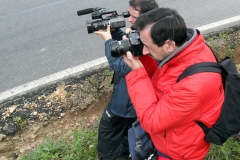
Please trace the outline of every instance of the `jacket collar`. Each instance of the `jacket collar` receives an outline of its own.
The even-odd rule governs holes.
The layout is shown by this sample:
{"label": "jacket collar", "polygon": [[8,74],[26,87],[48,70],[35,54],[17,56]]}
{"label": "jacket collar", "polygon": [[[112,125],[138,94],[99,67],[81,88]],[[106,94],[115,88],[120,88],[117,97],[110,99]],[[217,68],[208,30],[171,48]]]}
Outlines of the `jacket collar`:
{"label": "jacket collar", "polygon": [[170,55],[165,59],[158,65],[159,69],[161,67],[168,62],[174,57],[180,53],[195,40],[196,37],[199,32],[199,31],[192,28],[188,28],[187,31],[187,42],[185,43]]}

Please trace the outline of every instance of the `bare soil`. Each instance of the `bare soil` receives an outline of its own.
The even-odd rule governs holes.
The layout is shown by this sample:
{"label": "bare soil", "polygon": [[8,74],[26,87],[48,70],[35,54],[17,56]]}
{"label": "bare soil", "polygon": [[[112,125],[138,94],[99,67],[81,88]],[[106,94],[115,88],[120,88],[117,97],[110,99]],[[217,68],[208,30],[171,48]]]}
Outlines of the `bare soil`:
{"label": "bare soil", "polygon": [[[20,156],[24,152],[33,148],[39,143],[45,142],[47,136],[51,138],[51,139],[66,138],[74,131],[79,129],[81,127],[89,127],[95,124],[97,124],[102,114],[103,110],[110,98],[112,90],[111,80],[113,72],[107,69],[104,70],[100,70],[90,75],[85,76],[82,78],[76,78],[70,81],[50,86],[45,89],[37,90],[36,94],[24,95],[12,102],[8,101],[0,105],[0,124],[0,160],[5,160],[7,157],[15,159]],[[20,123],[16,123],[16,117],[21,117]]]}
{"label": "bare soil", "polygon": [[[112,73],[107,75],[100,73],[96,73],[80,81],[73,84],[64,84],[57,86],[55,90],[51,94],[43,96],[39,95],[38,99],[42,100],[43,105],[36,102],[29,102],[25,101],[24,105],[20,105],[21,108],[27,108],[30,113],[29,115],[35,115],[35,118],[27,118],[27,125],[20,129],[12,135],[0,134],[0,160],[11,159],[17,159],[17,157],[26,151],[35,147],[39,143],[45,141],[46,137],[50,137],[54,139],[68,137],[72,131],[79,129],[79,127],[88,127],[98,122],[102,114],[104,108],[110,99],[112,87],[107,84],[111,79]],[[233,58],[236,64],[240,64],[240,30],[231,33],[221,34],[206,37],[206,41],[214,50],[220,59],[227,54]],[[36,110],[39,106],[43,106],[53,109],[60,114],[53,114],[49,112],[40,111]],[[6,108],[2,114],[6,119],[15,117],[18,115],[11,116],[19,107],[15,107],[15,111],[7,112]],[[9,105],[8,109],[15,105],[16,106],[17,104]],[[63,106],[64,110],[60,107],[59,110],[55,110],[60,106]],[[3,125],[0,129],[5,129]]]}
{"label": "bare soil", "polygon": [[14,159],[18,157],[23,153],[28,150],[35,148],[37,144],[42,143],[46,140],[47,137],[50,137],[52,139],[57,139],[60,137],[64,139],[66,138],[66,139],[70,136],[72,132],[77,130],[81,127],[89,127],[98,122],[102,114],[102,112],[104,108],[107,103],[107,99],[99,102],[96,106],[92,106],[91,108],[82,110],[77,110],[73,113],[68,113],[58,120],[53,121],[53,122],[46,125],[42,121],[38,121],[34,122],[34,125],[32,125],[26,129],[18,131],[14,136],[9,137],[4,141],[8,141],[9,148],[3,153],[1,153],[0,159],[1,160],[1,156],[4,156],[10,158],[10,157],[14,158]]}

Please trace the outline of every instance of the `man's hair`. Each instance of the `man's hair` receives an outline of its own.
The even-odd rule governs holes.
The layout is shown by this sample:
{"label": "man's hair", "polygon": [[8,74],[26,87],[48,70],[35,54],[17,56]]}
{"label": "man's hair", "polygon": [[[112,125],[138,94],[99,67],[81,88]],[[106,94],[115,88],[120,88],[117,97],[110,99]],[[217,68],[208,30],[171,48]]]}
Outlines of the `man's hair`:
{"label": "man's hair", "polygon": [[139,16],[135,22],[134,26],[138,31],[142,31],[147,25],[149,25],[153,24],[151,28],[150,34],[152,39],[154,43],[160,47],[163,46],[164,42],[167,40],[171,40],[175,42],[178,47],[182,45],[187,39],[187,28],[184,20],[179,14],[176,10],[168,8],[159,8],[152,10]]}
{"label": "man's hair", "polygon": [[129,3],[129,5],[135,9],[135,10],[139,11],[140,14],[145,13],[156,8],[158,8],[158,5],[155,0],[130,0]]}

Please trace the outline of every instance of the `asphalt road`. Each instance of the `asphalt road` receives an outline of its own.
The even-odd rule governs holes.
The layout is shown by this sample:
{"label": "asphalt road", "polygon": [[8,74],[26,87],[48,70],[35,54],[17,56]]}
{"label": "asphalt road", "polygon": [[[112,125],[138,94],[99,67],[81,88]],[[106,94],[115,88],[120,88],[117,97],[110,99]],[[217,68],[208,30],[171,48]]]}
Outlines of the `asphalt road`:
{"label": "asphalt road", "polygon": [[[0,0],[0,62],[0,93],[15,87],[66,69],[104,56],[103,40],[96,35],[87,33],[86,20],[91,20],[91,15],[77,16],[77,11],[82,9],[99,7],[106,8],[106,11],[115,10],[119,13],[128,10],[128,0],[123,1],[117,0],[103,0],[99,1],[93,0],[31,0],[23,0],[19,1],[13,0]],[[183,0],[179,1],[173,0],[157,0],[159,6],[166,7],[175,8],[184,18],[188,27],[194,27],[194,28],[225,19],[240,15],[240,9],[239,11],[240,0],[214,0],[208,1],[190,0]]]}

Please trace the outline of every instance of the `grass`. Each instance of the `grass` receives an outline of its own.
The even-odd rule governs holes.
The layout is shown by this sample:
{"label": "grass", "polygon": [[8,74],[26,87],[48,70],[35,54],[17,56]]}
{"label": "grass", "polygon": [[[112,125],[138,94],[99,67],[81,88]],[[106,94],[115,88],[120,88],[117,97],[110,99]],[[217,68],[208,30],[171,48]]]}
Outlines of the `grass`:
{"label": "grass", "polygon": [[219,146],[212,144],[211,143],[211,148],[205,160],[240,160],[240,148],[239,137],[231,137],[225,142],[223,146]]}
{"label": "grass", "polygon": [[[82,128],[78,131],[72,132],[71,136],[64,140],[52,140],[48,137],[45,142],[41,144],[39,144],[34,148],[26,153],[20,156],[20,160],[74,160],[78,159],[83,160],[97,160],[97,131],[98,129],[97,124],[93,127],[87,128]],[[240,145],[238,137],[231,137],[225,142],[223,146],[211,145],[211,149],[205,159],[206,160],[240,160]]]}
{"label": "grass", "polygon": [[20,160],[78,160],[76,159],[83,160],[96,160],[97,158],[97,132],[98,128],[96,126],[88,128],[82,128],[78,131],[72,132],[71,136],[64,140],[62,139],[56,140],[52,140],[48,137],[45,142],[41,144],[39,144],[34,148],[26,153],[20,156]]}

